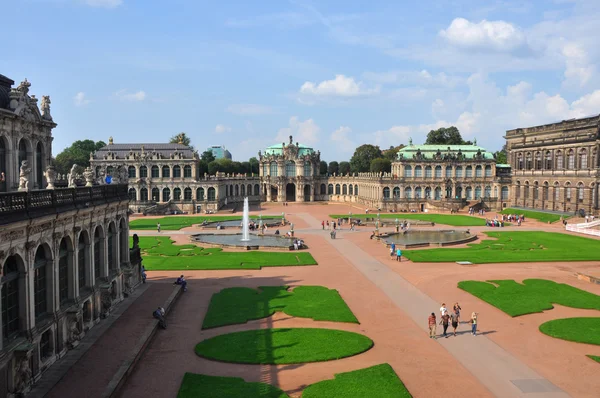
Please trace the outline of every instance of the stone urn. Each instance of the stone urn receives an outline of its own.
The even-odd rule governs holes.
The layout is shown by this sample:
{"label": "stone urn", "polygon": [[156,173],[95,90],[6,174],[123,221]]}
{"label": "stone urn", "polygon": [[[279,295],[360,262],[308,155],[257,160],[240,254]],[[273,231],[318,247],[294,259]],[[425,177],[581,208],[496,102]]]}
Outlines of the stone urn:
{"label": "stone urn", "polygon": [[88,167],[84,170],[83,175],[84,176],[86,183],[85,187],[89,187],[93,186],[94,177],[94,173],[92,169],[89,167]]}
{"label": "stone urn", "polygon": [[56,171],[54,166],[50,165],[46,168],[45,174],[47,185],[46,189],[55,189],[55,188],[54,184],[56,180],[58,175]]}

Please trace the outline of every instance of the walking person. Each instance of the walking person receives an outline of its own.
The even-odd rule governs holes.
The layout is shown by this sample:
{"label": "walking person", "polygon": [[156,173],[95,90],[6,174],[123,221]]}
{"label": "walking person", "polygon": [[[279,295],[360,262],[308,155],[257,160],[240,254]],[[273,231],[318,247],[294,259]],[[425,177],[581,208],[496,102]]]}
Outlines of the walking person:
{"label": "walking person", "polygon": [[448,311],[444,302],[441,306],[440,309],[441,316],[445,315]]}
{"label": "walking person", "polygon": [[479,313],[473,312],[471,316],[471,318],[469,322],[470,323],[472,324],[472,335],[475,336],[477,335],[478,314]]}
{"label": "walking person", "polygon": [[321,225],[322,223],[322,230],[326,229],[325,228],[325,221],[322,221]]}
{"label": "walking person", "polygon": [[449,327],[450,314],[449,316],[447,312],[443,315],[442,315],[440,323],[443,327],[443,335],[446,339],[448,337],[447,333],[448,325]]}
{"label": "walking person", "polygon": [[453,310],[456,315],[457,321],[459,321],[461,308],[458,302],[456,302],[453,307]]}
{"label": "walking person", "polygon": [[399,247],[396,251],[396,261],[400,262],[402,261],[401,259],[402,253],[400,248]]}
{"label": "walking person", "polygon": [[436,329],[437,323],[435,313],[432,312],[430,316],[428,317],[429,337],[435,339],[436,339]]}
{"label": "walking person", "polygon": [[160,223],[157,223],[157,232],[161,233],[160,232],[161,230],[161,226]]}
{"label": "walking person", "polygon": [[453,328],[453,335],[456,336],[456,332],[458,325],[459,321],[458,323],[459,315],[455,312],[451,314],[451,324]]}
{"label": "walking person", "polygon": [[392,243],[390,246],[390,256],[392,259],[393,260],[396,254],[396,250],[395,252],[396,247],[395,243]]}

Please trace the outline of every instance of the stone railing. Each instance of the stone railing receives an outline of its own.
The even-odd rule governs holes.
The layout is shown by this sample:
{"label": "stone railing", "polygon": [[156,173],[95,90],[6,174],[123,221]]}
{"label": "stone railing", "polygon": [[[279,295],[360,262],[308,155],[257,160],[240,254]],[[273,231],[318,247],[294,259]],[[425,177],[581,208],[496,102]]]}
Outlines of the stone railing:
{"label": "stone railing", "polygon": [[108,185],[48,190],[40,190],[24,192],[18,192],[0,193],[0,225],[53,214],[61,213],[66,211],[119,201],[128,201],[128,191],[126,183],[116,185]]}

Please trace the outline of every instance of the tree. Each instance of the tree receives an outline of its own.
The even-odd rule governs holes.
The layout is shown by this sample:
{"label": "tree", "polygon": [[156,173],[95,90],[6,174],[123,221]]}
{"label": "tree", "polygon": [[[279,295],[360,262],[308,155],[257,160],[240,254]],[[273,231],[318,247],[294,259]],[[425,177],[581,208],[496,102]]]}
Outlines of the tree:
{"label": "tree", "polygon": [[203,178],[205,173],[208,173],[208,163],[203,160],[200,160],[199,163],[198,173],[199,177]]}
{"label": "tree", "polygon": [[369,172],[372,160],[382,157],[382,153],[379,147],[368,144],[365,144],[358,147],[355,151],[350,161],[350,167],[352,172]]}
{"label": "tree", "polygon": [[371,161],[370,167],[370,171],[379,173],[382,172],[391,172],[391,162],[389,159],[383,158],[376,158]]}
{"label": "tree", "polygon": [[350,163],[346,161],[343,161],[339,163],[339,173],[343,175],[349,174],[350,172]]}
{"label": "tree", "polygon": [[507,151],[506,144],[504,144],[501,150],[494,153],[494,155],[497,164],[506,164],[507,162]]}
{"label": "tree", "polygon": [[320,161],[319,166],[319,174],[321,175],[325,175],[327,174],[328,166],[326,162],[324,161]]}
{"label": "tree", "polygon": [[248,172],[252,175],[256,174],[257,176],[259,173],[259,160],[255,157],[251,157],[249,160],[249,170]]}
{"label": "tree", "polygon": [[328,173],[331,175],[339,173],[339,164],[337,161],[333,161],[329,163],[328,168]]}
{"label": "tree", "polygon": [[208,164],[215,160],[217,160],[216,159],[212,151],[210,150],[205,150],[201,155],[201,159],[207,163]]}
{"label": "tree", "polygon": [[71,146],[66,148],[56,156],[54,163],[57,173],[65,174],[69,172],[73,164],[76,164],[81,167],[85,168],[90,166],[89,157],[90,159],[90,153],[94,152],[107,145],[102,141],[95,142],[92,140],[79,140],[74,142]]}
{"label": "tree", "polygon": [[398,151],[405,147],[405,145],[401,144],[401,145],[394,147],[395,146],[390,146],[390,148],[382,152],[384,158],[388,159],[393,162],[395,159],[396,161]]}
{"label": "tree", "polygon": [[190,146],[191,141],[190,139],[185,132],[181,132],[181,133],[176,135],[172,137],[171,138],[169,142],[172,143],[181,143],[184,145],[189,146],[192,150],[193,148],[192,144]]}
{"label": "tree", "polygon": [[459,131],[455,126],[452,126],[447,128],[443,127],[436,130],[432,130],[428,133],[427,138],[425,144],[432,145],[467,145],[472,143],[469,141],[464,141]]}

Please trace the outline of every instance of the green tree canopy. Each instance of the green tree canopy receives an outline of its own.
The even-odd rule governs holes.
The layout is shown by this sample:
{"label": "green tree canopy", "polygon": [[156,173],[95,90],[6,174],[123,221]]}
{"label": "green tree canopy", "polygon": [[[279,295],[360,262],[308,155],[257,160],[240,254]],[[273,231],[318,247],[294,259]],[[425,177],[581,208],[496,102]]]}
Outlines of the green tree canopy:
{"label": "green tree canopy", "polygon": [[191,144],[191,140],[184,131],[180,133],[171,137],[169,142],[172,143],[181,143],[184,145],[188,146],[192,149],[194,148]]}
{"label": "green tree canopy", "polygon": [[339,163],[339,173],[343,175],[350,173],[350,163],[346,161],[343,161]]}
{"label": "green tree canopy", "polygon": [[382,157],[382,153],[379,147],[369,144],[365,144],[358,147],[355,151],[350,161],[350,167],[352,172],[369,172],[372,160]]}
{"label": "green tree canopy", "polygon": [[333,161],[329,163],[328,168],[328,173],[331,175],[339,173],[339,164],[337,161]]}
{"label": "green tree canopy", "polygon": [[371,161],[370,167],[370,171],[379,173],[382,172],[391,172],[391,162],[389,159],[383,158],[376,158]]}
{"label": "green tree canopy", "polygon": [[399,150],[405,147],[405,145],[401,144],[401,145],[394,147],[395,146],[390,146],[390,148],[386,150],[382,151],[383,157],[393,162],[397,158],[397,154]]}
{"label": "green tree canopy", "polygon": [[208,164],[215,160],[217,160],[216,159],[212,151],[210,150],[205,150],[201,155],[201,159],[205,161]]}
{"label": "green tree canopy", "polygon": [[66,148],[55,157],[54,165],[57,171],[62,174],[65,174],[69,172],[73,164],[76,164],[81,167],[85,168],[90,166],[89,157],[90,159],[90,153],[94,152],[107,145],[102,141],[95,142],[92,140],[77,140],[70,146]]}
{"label": "green tree canopy", "polygon": [[455,126],[452,126],[447,128],[443,127],[436,130],[432,130],[428,133],[427,138],[425,144],[432,145],[469,145],[473,142],[463,140],[463,139],[459,131]]}
{"label": "green tree canopy", "polygon": [[255,157],[251,157],[249,160],[249,168],[248,173],[252,174],[251,175],[255,174],[258,175],[259,173],[259,160]]}
{"label": "green tree canopy", "polygon": [[319,166],[319,174],[321,175],[325,175],[327,174],[328,166],[326,162],[324,161],[320,161]]}
{"label": "green tree canopy", "polygon": [[497,164],[506,164],[507,162],[507,151],[506,144],[504,144],[501,150],[494,153],[494,155]]}

